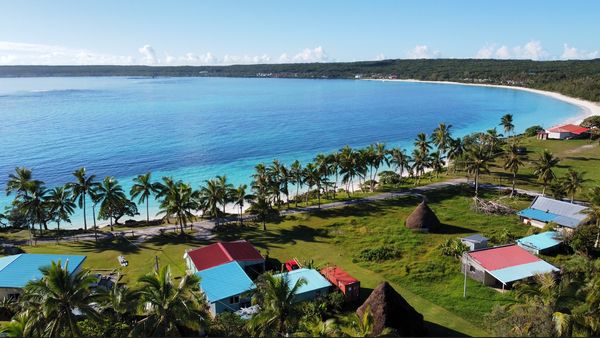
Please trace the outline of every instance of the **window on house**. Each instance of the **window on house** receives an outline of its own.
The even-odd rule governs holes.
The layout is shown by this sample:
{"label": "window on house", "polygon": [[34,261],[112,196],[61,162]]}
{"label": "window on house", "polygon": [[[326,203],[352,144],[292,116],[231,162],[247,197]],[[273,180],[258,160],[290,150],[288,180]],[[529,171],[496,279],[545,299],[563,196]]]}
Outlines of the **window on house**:
{"label": "window on house", "polygon": [[239,294],[238,296],[234,296],[229,298],[229,303],[231,304],[235,304],[239,303],[240,299]]}
{"label": "window on house", "polygon": [[470,265],[469,267],[469,271],[471,272],[475,272],[476,271],[475,267]]}

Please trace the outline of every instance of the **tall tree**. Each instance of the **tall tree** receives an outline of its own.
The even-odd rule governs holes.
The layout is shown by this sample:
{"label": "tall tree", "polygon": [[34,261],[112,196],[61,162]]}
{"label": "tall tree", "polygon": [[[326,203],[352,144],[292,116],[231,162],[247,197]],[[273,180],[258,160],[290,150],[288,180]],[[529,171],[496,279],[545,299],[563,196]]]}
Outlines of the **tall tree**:
{"label": "tall tree", "polygon": [[222,209],[224,216],[226,213],[226,205],[232,201],[232,193],[234,189],[234,188],[233,184],[229,183],[227,179],[226,175],[217,175],[216,179],[218,183],[218,188],[222,197]]}
{"label": "tall tree", "polygon": [[451,163],[452,165],[453,171],[456,172],[457,163],[464,155],[466,151],[464,141],[460,138],[450,140],[449,146],[447,154],[447,159],[449,163],[449,168]]}
{"label": "tall tree", "polygon": [[6,184],[6,194],[9,195],[14,192],[16,193],[17,197],[23,197],[28,195],[28,193],[38,182],[32,178],[32,171],[25,167],[15,167],[15,173],[9,174],[8,180]]}
{"label": "tall tree", "polygon": [[444,164],[444,156],[439,152],[441,151],[436,151],[431,153],[430,158],[429,165],[436,176],[436,178],[439,178],[439,173],[443,172]]}
{"label": "tall tree", "polygon": [[202,206],[204,207],[203,214],[210,217],[214,217],[217,225],[219,224],[219,220],[222,213],[219,208],[220,206],[225,204],[225,193],[218,179],[211,179],[205,181],[205,185],[201,187],[199,192]]}
{"label": "tall tree", "polygon": [[537,175],[539,182],[542,182],[543,188],[542,195],[545,195],[546,188],[550,182],[556,178],[553,168],[558,164],[560,160],[547,150],[544,150],[541,154],[540,152],[538,159],[534,163],[534,175]]}
{"label": "tall tree", "polygon": [[290,168],[290,176],[293,182],[296,187],[296,193],[294,198],[295,202],[295,207],[297,208],[298,207],[299,195],[299,190],[302,186],[304,182],[303,177],[303,169],[299,161],[295,160],[292,164]]}
{"label": "tall tree", "polygon": [[85,167],[82,167],[73,172],[73,176],[75,176],[76,180],[75,182],[69,183],[68,182],[67,187],[71,190],[73,199],[77,201],[79,208],[82,208],[84,217],[84,230],[87,231],[86,203],[86,198],[90,190],[99,185],[95,181],[95,175],[87,176]]}
{"label": "tall tree", "polygon": [[478,192],[480,181],[480,175],[483,173],[489,173],[489,165],[492,159],[490,152],[483,146],[471,146],[467,151],[466,168],[469,173],[474,175],[475,181],[475,197],[478,197]]}
{"label": "tall tree", "polygon": [[422,154],[428,155],[430,148],[431,150],[431,145],[429,141],[427,139],[427,135],[422,132],[418,134],[414,142],[414,144],[415,148],[419,150]]}
{"label": "tall tree", "polygon": [[311,187],[315,186],[317,191],[318,203],[318,208],[320,208],[321,187],[322,185],[322,177],[318,167],[315,163],[308,163],[304,169],[305,181],[308,184],[309,192]]}
{"label": "tall tree", "polygon": [[254,197],[254,196],[248,193],[247,192],[247,188],[248,188],[246,184],[242,184],[238,186],[233,195],[234,199],[234,203],[239,207],[239,219],[240,225],[243,225],[243,215],[242,217],[244,204],[247,202],[251,202]]}
{"label": "tall tree", "polygon": [[168,189],[166,193],[164,193],[159,207],[159,214],[164,214],[166,219],[173,217],[175,217],[180,228],[181,234],[183,235],[188,222],[192,222],[194,218],[192,211],[199,208],[198,200],[203,197],[196,197],[196,195],[200,195],[200,193],[195,193],[189,184],[184,183],[180,181],[174,182],[167,180],[168,184],[167,185]]}
{"label": "tall tree", "polygon": [[[110,228],[113,232],[113,220],[115,216],[115,212],[120,208],[127,199],[122,187],[114,177],[105,177],[101,184],[95,188],[95,194],[100,203],[100,207],[99,216],[103,215],[110,220]],[[89,189],[85,191],[88,193]]]}
{"label": "tall tree", "polygon": [[382,164],[389,165],[389,160],[387,156],[387,151],[384,143],[376,143],[374,146],[374,151],[372,155],[371,161],[372,165],[375,170],[373,175],[371,178],[370,187],[370,191],[373,192],[374,190],[374,182],[377,178],[378,169]]}
{"label": "tall tree", "polygon": [[130,195],[132,199],[137,198],[139,203],[146,203],[147,219],[147,224],[149,224],[149,201],[151,196],[159,192],[160,186],[155,183],[151,182],[151,173],[149,172],[145,174],[140,175],[133,179],[134,183],[130,190]]}
{"label": "tall tree", "polygon": [[514,131],[513,116],[512,114],[506,114],[501,117],[500,127],[501,126],[502,126],[506,135],[510,138],[512,132]]}
{"label": "tall tree", "polygon": [[54,220],[57,224],[58,231],[60,231],[60,225],[61,221],[67,222],[71,223],[70,217],[74,212],[75,207],[75,203],[73,201],[69,190],[64,187],[56,187],[49,191],[47,198],[49,205],[52,220]]}
{"label": "tall tree", "polygon": [[519,170],[523,165],[520,153],[519,153],[517,144],[512,143],[507,146],[505,154],[506,154],[504,165],[504,169],[509,171],[513,174],[512,181],[511,198],[515,195],[516,176]]}
{"label": "tall tree", "polygon": [[257,334],[269,336],[288,336],[293,331],[294,325],[300,314],[300,309],[297,303],[293,302],[299,288],[308,282],[302,277],[292,284],[286,273],[281,277],[276,277],[268,273],[260,277],[257,283],[257,289],[259,304],[261,311],[250,320],[249,325],[251,331]]}
{"label": "tall tree", "polygon": [[92,304],[96,298],[90,290],[90,285],[96,281],[96,277],[90,275],[88,271],[82,270],[71,273],[68,267],[69,261],[63,263],[59,262],[52,262],[50,266],[40,268],[42,275],[41,279],[30,281],[25,287],[22,297],[24,303],[28,306],[37,310],[37,314],[34,319],[42,329],[43,334],[52,337],[63,336],[80,337],[81,333],[77,323],[76,311],[90,318],[98,318],[97,312]]}
{"label": "tall tree", "polygon": [[405,169],[409,168],[410,159],[405,150],[398,148],[393,148],[389,150],[390,159],[389,161],[399,172],[400,177],[402,178]]}
{"label": "tall tree", "polygon": [[199,277],[192,274],[187,274],[182,277],[178,285],[176,285],[169,266],[167,265],[159,270],[139,278],[140,288],[137,292],[140,302],[143,319],[137,322],[132,332],[133,336],[147,335],[152,336],[182,336],[185,328],[195,330],[198,335],[205,322],[206,314],[206,304],[199,288]]}
{"label": "tall tree", "polygon": [[340,173],[342,176],[342,183],[345,184],[348,197],[350,197],[350,189],[353,185],[354,178],[359,177],[360,175],[360,170],[359,157],[358,153],[348,146],[344,146],[340,151]]}
{"label": "tall tree", "polygon": [[43,231],[42,227],[47,230],[47,223],[50,219],[50,210],[48,202],[48,191],[41,181],[36,181],[33,185],[29,187],[27,194],[23,196],[21,201],[16,204],[17,208],[21,210],[26,217],[33,230],[35,224],[39,224],[40,228],[40,235]]}
{"label": "tall tree", "polygon": [[451,143],[452,139],[450,130],[452,127],[452,125],[447,125],[444,123],[440,123],[436,128],[431,135],[431,139],[432,143],[436,146],[441,155],[446,155]]}
{"label": "tall tree", "polygon": [[588,214],[587,221],[591,222],[595,222],[595,223],[598,228],[596,239],[594,245],[595,248],[598,248],[600,244],[600,185],[596,185],[588,192],[587,196],[590,203],[590,207],[585,211]]}
{"label": "tall tree", "polygon": [[569,168],[563,182],[566,192],[569,194],[571,203],[575,202],[574,201],[575,195],[581,188],[586,181],[584,176],[585,172],[578,172],[570,168]]}

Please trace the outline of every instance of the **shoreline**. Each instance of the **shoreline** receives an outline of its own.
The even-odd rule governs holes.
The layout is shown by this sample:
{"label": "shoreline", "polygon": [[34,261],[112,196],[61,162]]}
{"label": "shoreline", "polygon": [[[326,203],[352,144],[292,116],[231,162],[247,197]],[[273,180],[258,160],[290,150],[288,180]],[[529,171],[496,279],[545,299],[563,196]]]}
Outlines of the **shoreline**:
{"label": "shoreline", "polygon": [[[409,79],[362,79],[368,81],[394,82],[425,83],[447,85],[451,85],[472,86],[519,90],[546,96],[558,100],[577,106],[582,110],[582,113],[572,117],[566,118],[562,124],[580,124],[585,118],[596,115],[600,115],[600,103],[597,103],[582,99],[571,97],[560,93],[536,89],[517,86],[485,84],[465,83],[451,81],[438,81]],[[548,129],[554,126],[547,126]]]}

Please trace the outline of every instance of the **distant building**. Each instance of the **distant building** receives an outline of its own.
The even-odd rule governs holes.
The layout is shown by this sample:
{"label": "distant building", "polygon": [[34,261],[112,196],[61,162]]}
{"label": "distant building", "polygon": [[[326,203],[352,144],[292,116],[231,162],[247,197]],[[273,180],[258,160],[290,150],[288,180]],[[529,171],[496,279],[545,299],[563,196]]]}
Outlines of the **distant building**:
{"label": "distant building", "polygon": [[468,246],[470,251],[476,250],[479,249],[487,248],[488,244],[488,238],[485,237],[479,234],[475,234],[470,236],[462,238],[461,237],[461,241],[464,245]]}
{"label": "distant building", "polygon": [[513,282],[529,278],[537,274],[541,274],[560,271],[559,269],[535,256],[526,250],[516,245],[508,245],[498,247],[483,249],[464,253],[462,257],[462,272],[469,276],[473,279],[479,281],[488,286],[505,288],[511,287]]}
{"label": "distant building", "polygon": [[537,254],[547,254],[555,251],[559,248],[563,241],[563,237],[561,233],[554,231],[549,231],[529,236],[516,240],[517,245],[532,253]]}
{"label": "distant building", "polygon": [[557,126],[546,130],[542,132],[538,133],[538,139],[559,139],[561,140],[566,139],[570,139],[581,138],[589,136],[589,128],[587,128],[571,124],[567,124],[565,125]]}
{"label": "distant building", "polygon": [[192,250],[186,251],[183,258],[186,262],[187,268],[193,273],[231,262],[236,261],[249,275],[256,275],[265,271],[265,260],[259,252],[254,247],[251,243],[245,240],[239,240],[239,241],[216,243]]}
{"label": "distant building", "polygon": [[553,199],[541,196],[537,196],[534,200],[529,208],[522,210],[517,213],[524,224],[535,226],[539,228],[543,228],[547,224],[551,222],[555,223],[560,226],[569,229],[573,229],[585,222],[587,216],[584,212],[587,208],[581,205]]}
{"label": "distant building", "polygon": [[235,261],[202,270],[195,274],[200,277],[200,288],[205,295],[209,304],[211,314],[215,316],[220,313],[225,312],[235,312],[251,305],[251,291],[256,288],[254,283],[252,282],[238,262]]}
{"label": "distant building", "polygon": [[288,278],[288,282],[290,286],[294,286],[296,282],[302,278],[307,282],[297,290],[294,300],[296,302],[311,300],[328,294],[331,283],[316,270],[304,268],[300,268],[292,271],[274,275],[277,278]]}
{"label": "distant building", "polygon": [[86,256],[51,254],[19,254],[4,257],[0,257],[0,298],[17,297],[21,294],[22,288],[30,281],[41,279],[43,275],[39,268],[52,265],[50,263],[60,261],[63,267],[68,264],[68,269],[71,274],[78,272],[81,268]]}
{"label": "distant building", "polygon": [[353,277],[341,268],[333,266],[334,267],[328,267],[321,269],[320,273],[332,284],[338,288],[344,295],[346,301],[353,301],[359,299],[360,289],[360,281]]}

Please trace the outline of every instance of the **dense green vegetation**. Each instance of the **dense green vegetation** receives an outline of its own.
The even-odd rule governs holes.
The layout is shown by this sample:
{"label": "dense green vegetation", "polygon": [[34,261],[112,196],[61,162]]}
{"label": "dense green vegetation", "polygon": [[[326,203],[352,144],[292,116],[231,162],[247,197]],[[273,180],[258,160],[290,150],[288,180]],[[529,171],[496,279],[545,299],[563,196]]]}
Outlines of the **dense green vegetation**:
{"label": "dense green vegetation", "polygon": [[155,66],[0,66],[0,77],[63,76],[189,76],[257,77],[314,78],[352,79],[361,74],[363,78],[388,78],[411,79],[511,85],[516,85],[558,92],[571,96],[578,97],[594,101],[600,101],[600,59],[590,60],[549,61],[512,60],[453,59],[423,59],[419,60],[393,60],[335,63],[283,64],[262,64],[256,65],[159,67]]}

